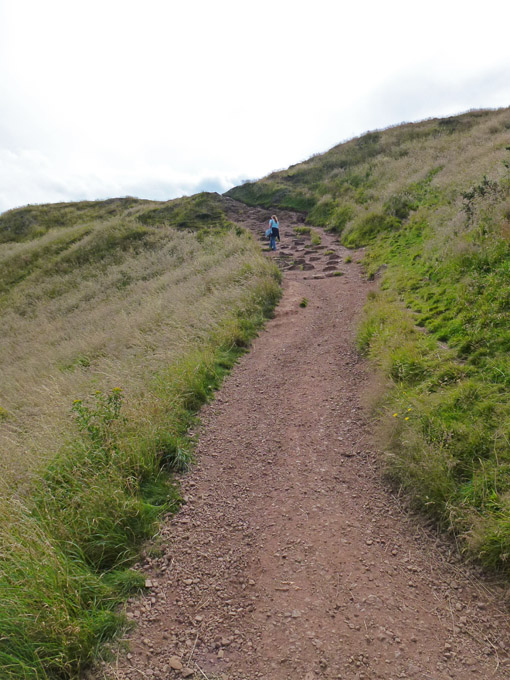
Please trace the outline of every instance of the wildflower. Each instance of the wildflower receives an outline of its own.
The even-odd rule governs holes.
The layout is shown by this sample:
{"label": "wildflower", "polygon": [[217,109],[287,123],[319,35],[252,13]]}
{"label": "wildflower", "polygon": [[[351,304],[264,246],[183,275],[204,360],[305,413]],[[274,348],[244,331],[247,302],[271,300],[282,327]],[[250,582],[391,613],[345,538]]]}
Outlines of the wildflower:
{"label": "wildflower", "polygon": [[405,417],[405,420],[408,421],[409,419],[409,417]]}
{"label": "wildflower", "polygon": [[406,410],[409,412],[413,409],[410,407]]}
{"label": "wildflower", "polygon": [[398,417],[398,413],[394,413],[393,416],[394,417]]}

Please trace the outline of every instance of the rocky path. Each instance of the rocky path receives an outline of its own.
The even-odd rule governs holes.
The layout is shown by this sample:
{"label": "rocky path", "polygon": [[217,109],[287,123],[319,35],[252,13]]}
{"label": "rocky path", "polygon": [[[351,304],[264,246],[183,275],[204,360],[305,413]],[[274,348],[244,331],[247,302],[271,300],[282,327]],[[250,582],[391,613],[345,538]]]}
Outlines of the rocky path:
{"label": "rocky path", "polygon": [[[369,289],[357,262],[345,263],[347,252],[329,235],[321,233],[322,244],[312,249],[308,237],[296,237],[297,215],[282,213],[282,244],[276,255],[285,273],[284,295],[275,315],[227,380],[215,401],[203,409],[197,466],[181,481],[187,504],[161,528],[161,554],[145,561],[148,595],[128,602],[127,614],[139,624],[129,638],[129,651],[95,674],[104,678],[167,680],[186,678],[213,680],[359,680],[412,678],[421,680],[510,678],[508,607],[505,590],[476,578],[476,573],[459,562],[454,552],[403,510],[380,481],[366,403],[375,383],[354,349],[355,324]],[[231,202],[231,219],[262,233],[268,213]]]}

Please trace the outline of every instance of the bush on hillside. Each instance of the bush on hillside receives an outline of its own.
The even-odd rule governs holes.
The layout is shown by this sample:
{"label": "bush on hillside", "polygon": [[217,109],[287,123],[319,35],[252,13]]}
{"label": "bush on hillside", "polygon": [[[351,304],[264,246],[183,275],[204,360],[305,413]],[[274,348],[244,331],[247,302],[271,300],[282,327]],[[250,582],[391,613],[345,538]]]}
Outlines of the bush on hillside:
{"label": "bush on hillside", "polygon": [[405,192],[400,193],[392,196],[384,203],[383,208],[384,213],[390,217],[394,217],[400,220],[406,220],[412,211],[417,209],[418,204],[409,193]]}

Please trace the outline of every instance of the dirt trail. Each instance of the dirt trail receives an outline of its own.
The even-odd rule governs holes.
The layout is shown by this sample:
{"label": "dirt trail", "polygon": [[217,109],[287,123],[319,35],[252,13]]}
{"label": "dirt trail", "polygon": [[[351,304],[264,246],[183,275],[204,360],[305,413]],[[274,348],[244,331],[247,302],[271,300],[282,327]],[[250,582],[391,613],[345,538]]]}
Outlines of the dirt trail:
{"label": "dirt trail", "polygon": [[[481,581],[443,543],[402,510],[380,480],[364,402],[373,380],[353,347],[355,324],[369,288],[357,263],[345,264],[346,251],[329,235],[323,234],[321,247],[312,249],[291,230],[298,218],[290,213],[281,213],[282,243],[276,254],[285,270],[284,295],[275,316],[224,384],[215,401],[203,409],[197,464],[182,482],[187,503],[177,516],[169,518],[161,532],[162,555],[143,564],[150,588],[146,597],[128,602],[128,615],[139,623],[129,639],[130,651],[100,673],[107,678],[169,680],[180,677],[233,680],[395,679],[510,678],[509,631],[504,590]],[[268,213],[232,202],[230,219],[262,233]],[[310,301],[306,307],[298,306],[304,297]]]}

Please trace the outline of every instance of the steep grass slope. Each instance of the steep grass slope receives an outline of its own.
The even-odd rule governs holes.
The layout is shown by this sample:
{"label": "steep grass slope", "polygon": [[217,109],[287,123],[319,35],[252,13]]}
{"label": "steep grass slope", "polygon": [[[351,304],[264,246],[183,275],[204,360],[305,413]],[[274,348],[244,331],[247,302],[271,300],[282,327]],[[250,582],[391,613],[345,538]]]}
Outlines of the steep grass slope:
{"label": "steep grass slope", "polygon": [[413,503],[446,529],[455,532],[466,550],[491,567],[510,572],[510,333],[508,325],[510,302],[510,110],[476,111],[440,120],[435,119],[366,134],[289,169],[231,190],[228,195],[248,203],[307,209],[307,221],[337,232],[347,246],[367,246],[365,264],[370,275],[382,274],[380,292],[371,298],[359,335],[360,347],[380,365],[391,382],[389,401],[381,419],[388,474],[410,497]]}
{"label": "steep grass slope", "polygon": [[222,198],[210,193],[161,204],[133,199],[28,207],[0,215],[0,588],[0,674],[2,678],[74,678],[94,654],[98,643],[114,634],[121,623],[113,607],[127,592],[144,585],[128,568],[137,555],[141,541],[153,533],[159,516],[179,505],[178,494],[171,482],[171,472],[185,468],[192,454],[188,433],[196,412],[255,333],[279,297],[278,275],[249,234],[231,225],[222,210]]}

